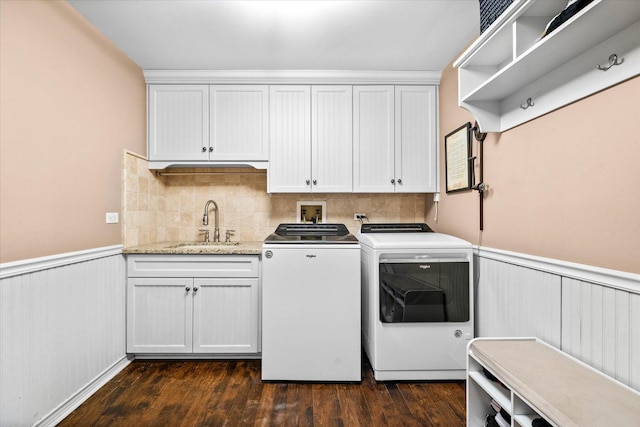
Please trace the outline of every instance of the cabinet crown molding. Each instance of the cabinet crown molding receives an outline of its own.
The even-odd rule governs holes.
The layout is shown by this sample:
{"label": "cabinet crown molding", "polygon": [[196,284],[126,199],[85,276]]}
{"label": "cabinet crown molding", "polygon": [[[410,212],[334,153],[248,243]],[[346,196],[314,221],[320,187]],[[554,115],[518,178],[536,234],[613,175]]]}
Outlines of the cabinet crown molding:
{"label": "cabinet crown molding", "polygon": [[442,71],[388,71],[356,70],[352,71],[338,70],[143,70],[146,84],[418,84],[439,85]]}

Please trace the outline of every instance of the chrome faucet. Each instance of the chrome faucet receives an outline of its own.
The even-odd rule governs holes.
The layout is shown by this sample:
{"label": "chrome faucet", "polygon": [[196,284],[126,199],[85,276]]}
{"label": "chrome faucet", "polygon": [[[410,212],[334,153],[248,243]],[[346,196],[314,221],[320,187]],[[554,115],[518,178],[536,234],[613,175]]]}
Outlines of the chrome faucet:
{"label": "chrome faucet", "polygon": [[209,225],[208,214],[209,207],[212,202],[215,209],[215,224],[213,241],[216,243],[220,242],[219,225],[219,210],[218,206],[214,200],[208,200],[205,206],[203,218],[203,225]]}

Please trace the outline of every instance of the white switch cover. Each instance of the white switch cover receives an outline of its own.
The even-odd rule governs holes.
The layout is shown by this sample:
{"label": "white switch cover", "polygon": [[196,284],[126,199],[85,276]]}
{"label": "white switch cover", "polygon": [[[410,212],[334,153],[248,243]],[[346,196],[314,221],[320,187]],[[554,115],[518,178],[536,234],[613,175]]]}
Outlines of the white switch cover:
{"label": "white switch cover", "polygon": [[108,213],[110,212],[106,213],[106,223],[109,224],[115,224],[119,222],[119,215],[117,212],[113,213],[115,212]]}

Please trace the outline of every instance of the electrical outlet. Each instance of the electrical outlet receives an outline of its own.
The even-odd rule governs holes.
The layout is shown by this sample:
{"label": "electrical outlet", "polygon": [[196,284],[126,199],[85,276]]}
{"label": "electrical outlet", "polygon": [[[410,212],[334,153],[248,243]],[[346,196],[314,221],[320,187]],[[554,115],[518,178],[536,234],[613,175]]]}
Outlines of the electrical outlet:
{"label": "electrical outlet", "polygon": [[354,213],[354,221],[363,220],[367,218],[366,214],[362,213]]}
{"label": "electrical outlet", "polygon": [[119,214],[116,212],[110,212],[106,213],[106,223],[109,224],[117,224],[119,221]]}

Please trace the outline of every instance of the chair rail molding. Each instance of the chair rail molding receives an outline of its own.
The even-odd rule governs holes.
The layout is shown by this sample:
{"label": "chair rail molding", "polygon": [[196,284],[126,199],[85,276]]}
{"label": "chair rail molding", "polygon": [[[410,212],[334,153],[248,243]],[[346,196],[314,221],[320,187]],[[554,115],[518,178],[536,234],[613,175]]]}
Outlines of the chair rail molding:
{"label": "chair rail molding", "polygon": [[123,244],[116,245],[59,254],[54,255],[4,263],[0,264],[0,279],[52,268],[114,255],[122,254]]}
{"label": "chair rail molding", "polygon": [[627,291],[633,293],[640,294],[640,274],[636,274],[617,270],[602,268],[584,264],[575,263],[554,259],[536,256],[504,250],[479,246],[474,246],[474,254],[482,258],[491,259],[521,266],[547,272],[569,278],[577,279],[603,285],[604,286]]}

